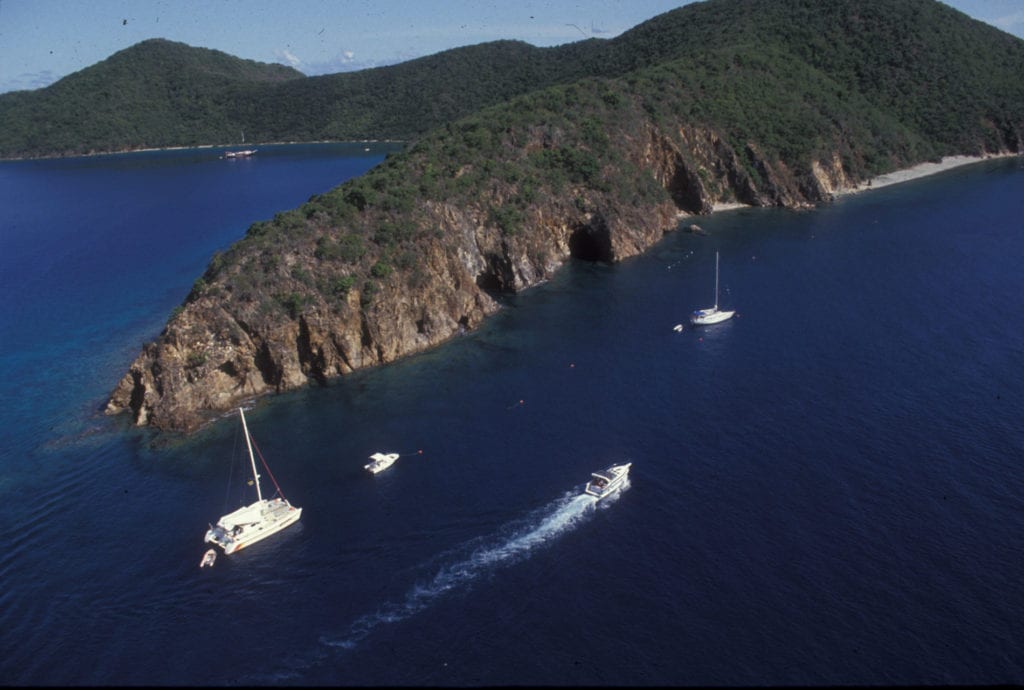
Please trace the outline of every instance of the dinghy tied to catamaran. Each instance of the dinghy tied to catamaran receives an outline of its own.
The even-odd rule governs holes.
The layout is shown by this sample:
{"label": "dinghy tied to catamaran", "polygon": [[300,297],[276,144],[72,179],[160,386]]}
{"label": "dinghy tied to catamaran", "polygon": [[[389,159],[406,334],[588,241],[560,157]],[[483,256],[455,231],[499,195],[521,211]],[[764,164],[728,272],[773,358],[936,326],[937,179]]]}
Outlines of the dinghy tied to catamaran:
{"label": "dinghy tied to catamaran", "polygon": [[200,563],[200,568],[207,567],[211,567],[214,565],[216,558],[216,550],[212,548],[207,550],[204,554],[202,559]]}

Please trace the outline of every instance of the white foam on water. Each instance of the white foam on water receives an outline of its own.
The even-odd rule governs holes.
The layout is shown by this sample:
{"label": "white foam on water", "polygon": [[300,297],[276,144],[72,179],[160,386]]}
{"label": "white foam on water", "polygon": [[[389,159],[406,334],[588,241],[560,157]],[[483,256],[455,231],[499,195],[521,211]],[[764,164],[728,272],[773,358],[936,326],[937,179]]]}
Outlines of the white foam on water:
{"label": "white foam on water", "polygon": [[529,555],[580,524],[584,518],[598,508],[605,508],[617,501],[620,495],[630,487],[628,478],[619,491],[599,502],[595,497],[586,494],[568,493],[523,519],[507,525],[495,535],[482,541],[474,540],[452,550],[440,559],[442,563],[447,559],[449,563],[442,566],[430,580],[413,584],[402,601],[385,603],[374,612],[357,618],[344,634],[337,636],[325,634],[320,637],[321,646],[311,651],[305,663],[293,657],[289,662],[287,671],[269,674],[274,681],[282,681],[301,677],[304,670],[326,661],[330,650],[352,650],[379,626],[401,622],[423,611],[448,592],[467,587],[478,578],[499,568],[525,560]]}
{"label": "white foam on water", "polygon": [[[493,543],[475,548],[467,556],[442,566],[435,576],[427,582],[414,584],[403,601],[387,603],[371,614],[365,615],[354,621],[347,634],[336,640],[323,636],[320,641],[326,646],[350,649],[380,625],[403,621],[427,608],[440,597],[451,591],[467,586],[482,575],[523,560],[536,550],[577,526],[584,517],[598,506],[597,498],[582,494],[568,494],[541,509],[521,526],[513,526],[510,534],[490,539]],[[604,500],[600,505],[604,506],[616,501],[621,493],[629,487],[628,479],[620,491]],[[451,553],[465,552],[472,545],[464,545]]]}

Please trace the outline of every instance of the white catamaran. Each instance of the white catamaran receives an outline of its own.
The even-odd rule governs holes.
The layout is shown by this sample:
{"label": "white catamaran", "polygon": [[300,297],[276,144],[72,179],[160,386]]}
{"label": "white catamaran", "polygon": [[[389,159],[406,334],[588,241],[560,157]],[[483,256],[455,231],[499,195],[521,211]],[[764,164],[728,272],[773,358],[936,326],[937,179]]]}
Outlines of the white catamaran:
{"label": "white catamaran", "polygon": [[690,316],[691,323],[695,325],[708,325],[718,323],[726,320],[732,317],[735,312],[719,310],[718,306],[719,294],[719,254],[716,250],[715,294],[715,299],[714,306],[710,308],[695,310]]}
{"label": "white catamaran", "polygon": [[[225,554],[230,554],[280,531],[299,520],[302,509],[291,505],[283,496],[272,474],[270,476],[277,490],[276,497],[269,499],[263,499],[260,483],[260,475],[257,470],[253,450],[253,444],[247,426],[243,409],[239,408],[257,494],[257,501],[223,516],[218,521],[216,525],[210,527],[205,536],[205,542],[215,544],[221,547]],[[261,459],[269,474],[269,468],[261,455]]]}

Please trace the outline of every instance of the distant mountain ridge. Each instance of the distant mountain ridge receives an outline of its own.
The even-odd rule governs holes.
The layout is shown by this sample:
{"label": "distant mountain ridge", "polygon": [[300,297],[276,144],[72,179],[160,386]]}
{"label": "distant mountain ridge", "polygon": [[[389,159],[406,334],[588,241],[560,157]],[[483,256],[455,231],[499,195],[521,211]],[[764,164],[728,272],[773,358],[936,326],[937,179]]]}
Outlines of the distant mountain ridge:
{"label": "distant mountain ridge", "polygon": [[[537,48],[518,41],[500,41],[454,49],[396,65],[342,74],[308,77],[291,68],[238,59],[220,52],[159,39],[145,41],[41,90],[0,94],[0,158],[66,155],[158,147],[234,144],[243,130],[251,142],[390,139],[409,141],[442,124],[524,93],[591,77],[613,78],[680,59],[698,64],[724,48],[783,49],[820,71],[843,74],[842,88],[856,87],[873,105],[927,111],[943,100],[906,77],[915,71],[901,69],[902,60],[931,59],[933,87],[943,83],[999,112],[1001,98],[1011,102],[1021,94],[1020,78],[1006,78],[1008,67],[1021,62],[1021,41],[933,0],[867,0],[854,4],[837,0],[796,3],[767,0],[709,0],[659,15],[610,40],[591,39],[552,48]],[[982,56],[999,54],[995,72],[988,69]]]}
{"label": "distant mountain ridge", "polygon": [[196,48],[161,39],[151,39],[119,52],[109,58],[38,91],[22,91],[0,95],[0,157],[25,157],[81,154],[214,143],[239,143],[243,126],[233,112],[237,103],[265,86],[306,77],[290,67],[239,59],[215,50]]}
{"label": "distant mountain ridge", "polygon": [[[498,297],[546,281],[569,259],[614,262],[644,251],[677,226],[680,214],[705,214],[722,202],[797,208],[814,205],[872,176],[949,155],[1024,151],[1024,42],[931,0],[708,0],[654,18],[617,38],[541,50],[509,41],[462,49],[375,71],[252,86],[261,99],[271,92],[283,110],[262,109],[266,127],[386,127],[378,132],[436,123],[368,173],[250,227],[245,238],[214,258],[157,340],[146,346],[110,396],[108,413],[130,412],[135,424],[190,430],[246,398],[316,383],[424,350],[478,325],[499,307]],[[458,118],[444,120],[464,106],[495,101]],[[359,111],[375,94],[387,107]],[[353,102],[362,119],[338,115]],[[459,83],[455,75],[491,75]],[[425,92],[425,84],[449,86]]]}

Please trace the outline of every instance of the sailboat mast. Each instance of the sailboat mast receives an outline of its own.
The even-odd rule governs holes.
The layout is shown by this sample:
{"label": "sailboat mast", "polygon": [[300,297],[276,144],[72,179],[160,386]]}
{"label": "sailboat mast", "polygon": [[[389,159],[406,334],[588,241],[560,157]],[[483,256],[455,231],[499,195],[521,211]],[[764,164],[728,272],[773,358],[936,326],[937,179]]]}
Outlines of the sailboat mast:
{"label": "sailboat mast", "polygon": [[715,297],[714,308],[716,311],[718,307],[719,289],[719,254],[716,250],[716,268],[715,291]]}
{"label": "sailboat mast", "polygon": [[259,477],[255,463],[253,450],[244,414],[244,410],[240,407],[239,410],[243,425],[246,441],[251,463],[254,479],[256,485],[258,500],[263,501],[260,486]]}

